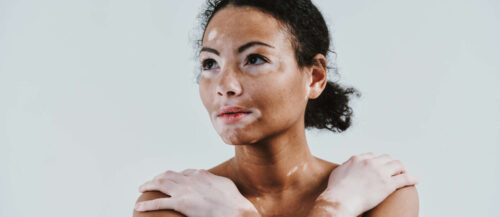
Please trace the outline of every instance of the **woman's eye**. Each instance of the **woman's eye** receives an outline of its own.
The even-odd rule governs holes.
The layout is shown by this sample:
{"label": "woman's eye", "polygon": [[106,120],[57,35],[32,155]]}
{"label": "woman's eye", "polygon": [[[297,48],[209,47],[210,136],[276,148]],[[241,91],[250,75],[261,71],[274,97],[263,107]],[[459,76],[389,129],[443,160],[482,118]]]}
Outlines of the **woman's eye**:
{"label": "woman's eye", "polygon": [[210,70],[216,68],[217,64],[215,60],[211,59],[207,59],[202,62],[202,69],[205,70]]}
{"label": "woman's eye", "polygon": [[256,64],[258,65],[268,62],[263,56],[255,54],[252,54],[248,56],[248,61],[246,61],[250,64]]}

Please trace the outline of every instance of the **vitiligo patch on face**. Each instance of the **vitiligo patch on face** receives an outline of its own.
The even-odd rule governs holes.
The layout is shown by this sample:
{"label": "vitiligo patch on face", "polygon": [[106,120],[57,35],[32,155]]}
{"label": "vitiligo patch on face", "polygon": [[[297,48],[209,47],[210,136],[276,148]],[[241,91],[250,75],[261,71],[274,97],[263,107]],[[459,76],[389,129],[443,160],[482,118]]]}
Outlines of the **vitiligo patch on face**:
{"label": "vitiligo patch on face", "polygon": [[217,30],[215,29],[213,30],[209,33],[208,38],[209,41],[214,39],[217,35]]}
{"label": "vitiligo patch on face", "polygon": [[202,71],[201,74],[202,77],[206,78],[210,79],[208,78],[213,78],[215,77],[214,73],[213,73],[209,71]]}

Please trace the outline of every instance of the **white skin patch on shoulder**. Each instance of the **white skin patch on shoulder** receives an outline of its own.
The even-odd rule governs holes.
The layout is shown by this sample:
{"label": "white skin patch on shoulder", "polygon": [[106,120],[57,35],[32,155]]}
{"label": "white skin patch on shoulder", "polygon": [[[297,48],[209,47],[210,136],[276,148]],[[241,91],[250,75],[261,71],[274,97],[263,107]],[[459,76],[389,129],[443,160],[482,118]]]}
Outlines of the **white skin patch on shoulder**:
{"label": "white skin patch on shoulder", "polygon": [[217,35],[217,30],[215,29],[211,31],[208,35],[208,39],[209,41],[214,39]]}
{"label": "white skin patch on shoulder", "polygon": [[305,171],[307,170],[307,163],[306,163],[302,165],[303,169],[302,167],[303,171]]}

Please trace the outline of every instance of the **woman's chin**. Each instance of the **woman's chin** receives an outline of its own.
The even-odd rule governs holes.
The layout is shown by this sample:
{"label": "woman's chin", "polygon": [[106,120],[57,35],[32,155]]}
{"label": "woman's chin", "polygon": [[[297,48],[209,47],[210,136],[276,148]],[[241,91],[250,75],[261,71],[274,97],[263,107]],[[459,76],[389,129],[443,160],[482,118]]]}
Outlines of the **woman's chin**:
{"label": "woman's chin", "polygon": [[233,134],[224,135],[220,135],[221,138],[226,144],[238,146],[236,145],[247,145],[252,144],[258,141],[259,140],[254,137],[252,137],[247,134],[245,135],[240,134],[236,134],[232,133]]}

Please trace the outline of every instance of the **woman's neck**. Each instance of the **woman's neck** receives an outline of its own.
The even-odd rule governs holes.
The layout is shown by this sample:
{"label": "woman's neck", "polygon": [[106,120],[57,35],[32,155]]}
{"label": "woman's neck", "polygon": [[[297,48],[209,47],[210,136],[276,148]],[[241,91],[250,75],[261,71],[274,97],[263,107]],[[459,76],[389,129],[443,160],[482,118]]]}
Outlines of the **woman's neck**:
{"label": "woman's neck", "polygon": [[253,144],[245,145],[239,145],[235,147],[235,157],[231,159],[228,166],[233,180],[240,190],[243,195],[250,196],[260,196],[265,195],[284,196],[285,192],[296,191],[299,189],[309,189],[304,187],[316,184],[318,180],[314,178],[319,171],[321,166],[319,161],[311,154],[307,143],[303,124],[297,124],[281,133],[277,134]]}

